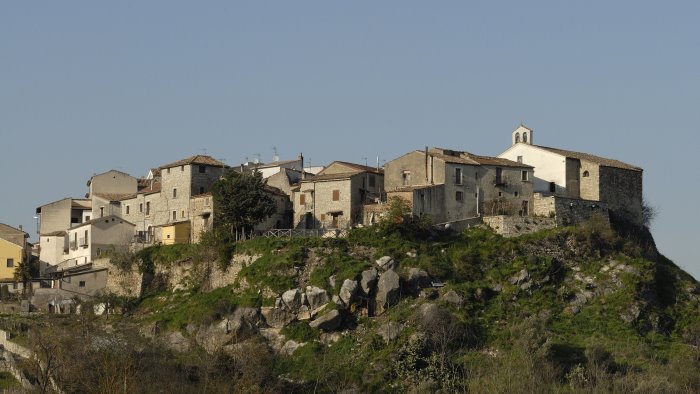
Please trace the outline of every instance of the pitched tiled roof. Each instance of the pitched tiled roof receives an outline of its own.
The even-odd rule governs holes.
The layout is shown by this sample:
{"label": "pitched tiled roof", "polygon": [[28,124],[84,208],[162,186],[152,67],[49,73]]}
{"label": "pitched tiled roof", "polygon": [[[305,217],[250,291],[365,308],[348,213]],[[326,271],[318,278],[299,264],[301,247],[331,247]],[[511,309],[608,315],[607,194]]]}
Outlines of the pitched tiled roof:
{"label": "pitched tiled roof", "polygon": [[605,158],[586,153],[572,151],[536,145],[535,146],[560,155],[576,159],[588,161],[604,166],[635,171],[642,171],[642,168],[634,166],[617,160]]}
{"label": "pitched tiled roof", "polygon": [[[428,151],[429,154],[442,160],[448,163],[472,165],[488,165],[508,167],[529,168],[533,168],[531,166],[506,159],[494,157],[477,155],[464,151],[451,150],[440,148],[433,148]],[[424,151],[416,151],[420,152],[424,153]]]}
{"label": "pitched tiled roof", "polygon": [[125,223],[130,225],[135,226],[134,224],[119,217],[114,215],[110,215],[104,217],[93,219],[82,223],[76,226],[70,228],[69,230],[71,230],[88,225],[96,224],[97,223],[101,221],[107,221],[114,222],[116,223],[117,221]]}
{"label": "pitched tiled roof", "polygon": [[381,169],[378,170],[376,167],[367,166],[343,161],[334,161],[334,162],[330,164],[336,163],[341,164],[354,169],[357,171],[368,172],[376,173],[380,174],[384,171]]}
{"label": "pitched tiled roof", "polygon": [[132,193],[125,193],[127,194],[121,193],[96,193],[93,195],[100,197],[109,201],[120,201],[131,198],[135,195]]}
{"label": "pitched tiled roof", "polygon": [[66,235],[66,231],[56,231],[48,233],[42,234],[40,235],[42,236],[64,236]]}
{"label": "pitched tiled roof", "polygon": [[163,169],[170,168],[185,165],[198,164],[212,166],[223,167],[227,166],[224,163],[209,156],[205,155],[196,155],[172,163],[161,166],[158,168]]}

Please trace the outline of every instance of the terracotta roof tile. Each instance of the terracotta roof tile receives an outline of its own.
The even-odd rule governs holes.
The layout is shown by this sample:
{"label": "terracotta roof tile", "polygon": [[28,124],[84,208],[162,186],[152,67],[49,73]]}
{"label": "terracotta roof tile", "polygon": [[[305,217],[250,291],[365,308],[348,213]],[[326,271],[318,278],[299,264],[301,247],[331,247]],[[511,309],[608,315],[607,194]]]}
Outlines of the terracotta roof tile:
{"label": "terracotta roof tile", "polygon": [[605,158],[586,153],[579,152],[560,149],[536,145],[533,145],[538,147],[560,155],[576,159],[593,162],[603,166],[623,169],[635,171],[642,171],[642,168],[634,166],[617,160]]}
{"label": "terracotta roof tile", "polygon": [[185,165],[198,164],[211,166],[222,167],[226,167],[225,163],[215,159],[210,156],[204,155],[196,155],[172,163],[161,166],[158,168],[163,169],[170,168]]}

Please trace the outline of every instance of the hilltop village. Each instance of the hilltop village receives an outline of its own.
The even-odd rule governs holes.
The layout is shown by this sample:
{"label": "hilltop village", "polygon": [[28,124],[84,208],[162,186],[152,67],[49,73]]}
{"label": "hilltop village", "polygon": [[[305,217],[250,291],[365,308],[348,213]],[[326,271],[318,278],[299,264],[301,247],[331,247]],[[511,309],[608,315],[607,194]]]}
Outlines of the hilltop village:
{"label": "hilltop village", "polygon": [[[6,263],[0,269],[0,280],[4,289],[11,293],[26,291],[25,285],[32,288],[31,304],[34,309],[59,312],[70,311],[73,297],[89,297],[103,291],[108,281],[108,271],[98,262],[118,250],[138,250],[149,246],[199,242],[202,234],[212,229],[216,220],[211,186],[227,171],[246,173],[259,172],[266,181],[266,192],[275,200],[276,212],[256,227],[250,236],[285,233],[312,236],[342,236],[347,228],[376,225],[391,198],[400,197],[408,203],[414,216],[428,218],[435,227],[457,231],[482,223],[507,237],[554,227],[573,225],[597,215],[608,221],[612,214],[638,224],[643,220],[642,169],[616,160],[579,152],[533,144],[533,130],[521,125],[512,132],[511,145],[496,157],[483,156],[460,150],[427,147],[411,151],[386,163],[383,168],[334,160],[325,167],[307,167],[301,154],[294,160],[266,163],[250,162],[233,167],[209,156],[197,155],[153,168],[140,178],[116,170],[94,175],[87,181],[87,192],[84,196],[59,199],[36,208],[39,242],[34,245],[27,243],[29,236],[23,229],[0,224],[0,259]],[[17,281],[14,274],[18,266],[32,258],[39,260],[39,273],[30,283]]]}

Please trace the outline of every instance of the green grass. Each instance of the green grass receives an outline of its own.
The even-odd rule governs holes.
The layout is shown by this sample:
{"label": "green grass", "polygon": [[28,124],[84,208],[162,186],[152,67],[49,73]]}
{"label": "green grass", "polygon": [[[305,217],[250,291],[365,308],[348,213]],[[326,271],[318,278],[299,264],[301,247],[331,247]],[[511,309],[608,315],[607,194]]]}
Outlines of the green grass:
{"label": "green grass", "polygon": [[3,390],[20,387],[20,383],[8,372],[4,371],[1,372],[0,373],[0,390]]}

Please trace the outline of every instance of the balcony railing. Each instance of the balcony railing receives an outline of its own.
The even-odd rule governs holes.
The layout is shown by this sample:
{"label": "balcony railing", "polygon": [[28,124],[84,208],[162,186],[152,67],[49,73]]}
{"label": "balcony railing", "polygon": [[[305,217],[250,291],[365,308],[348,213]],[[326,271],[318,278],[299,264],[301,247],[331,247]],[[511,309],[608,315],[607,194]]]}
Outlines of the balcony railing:
{"label": "balcony railing", "polygon": [[79,246],[84,248],[88,247],[88,244],[86,238],[80,238],[79,242]]}

